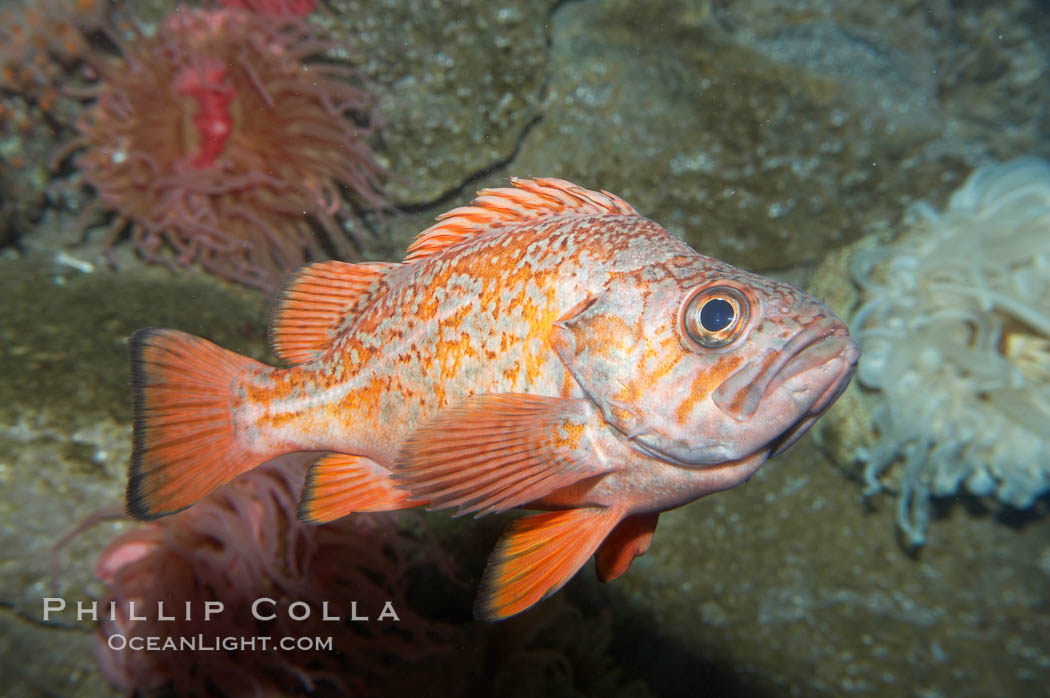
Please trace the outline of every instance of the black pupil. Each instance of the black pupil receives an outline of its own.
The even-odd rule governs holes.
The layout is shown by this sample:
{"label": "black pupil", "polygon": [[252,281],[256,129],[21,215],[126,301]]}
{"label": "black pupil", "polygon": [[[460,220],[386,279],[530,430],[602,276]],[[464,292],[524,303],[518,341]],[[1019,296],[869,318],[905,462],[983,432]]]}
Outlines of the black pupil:
{"label": "black pupil", "polygon": [[734,318],[734,308],[732,304],[725,300],[720,298],[715,298],[706,302],[701,309],[700,314],[700,323],[704,330],[711,332],[717,332],[723,330],[733,322]]}

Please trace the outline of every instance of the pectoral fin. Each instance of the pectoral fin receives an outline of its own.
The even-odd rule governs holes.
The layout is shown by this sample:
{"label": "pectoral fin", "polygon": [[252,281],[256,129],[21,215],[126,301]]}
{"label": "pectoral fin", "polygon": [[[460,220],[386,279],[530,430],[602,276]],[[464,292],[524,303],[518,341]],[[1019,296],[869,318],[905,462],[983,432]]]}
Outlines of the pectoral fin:
{"label": "pectoral fin", "polygon": [[480,515],[521,506],[586,478],[604,474],[612,468],[597,455],[588,435],[601,418],[589,401],[516,394],[491,394],[472,397],[457,407],[445,411],[416,431],[406,442],[395,465],[394,481],[416,501],[427,501],[431,510],[458,507],[458,515],[473,513]]}
{"label": "pectoral fin", "polygon": [[521,612],[554,593],[569,581],[595,551],[620,520],[620,511],[603,508],[589,507],[548,512],[527,516],[511,523],[492,554],[484,574],[475,608],[475,617],[481,620],[501,620]]}
{"label": "pectoral fin", "polygon": [[597,577],[602,582],[608,582],[624,574],[629,568],[634,558],[643,555],[649,548],[657,525],[659,513],[633,515],[622,520],[598,548],[595,556]]}

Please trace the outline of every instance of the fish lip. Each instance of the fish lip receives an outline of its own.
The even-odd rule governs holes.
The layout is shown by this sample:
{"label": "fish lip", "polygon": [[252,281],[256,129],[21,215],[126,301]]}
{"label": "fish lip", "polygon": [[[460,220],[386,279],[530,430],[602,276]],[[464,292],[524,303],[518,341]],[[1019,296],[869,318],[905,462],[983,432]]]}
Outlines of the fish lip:
{"label": "fish lip", "polygon": [[[858,342],[843,329],[843,332],[829,334],[806,346],[811,347],[815,344],[835,338],[845,338],[841,349],[834,357],[812,366],[806,366],[786,377],[789,378],[816,367],[829,365],[833,361],[842,361],[842,367],[837,378],[829,382],[822,394],[815,400],[805,414],[769,443],[769,458],[778,456],[799,440],[843,393],[850,383],[858,365],[861,350]],[[792,362],[789,362],[781,373],[787,373]]]}
{"label": "fish lip", "polygon": [[[763,397],[785,380],[817,366],[824,365],[837,358],[852,345],[856,345],[856,341],[850,336],[847,328],[834,316],[824,316],[809,323],[785,344],[781,349],[777,360],[762,377],[767,381],[761,397]],[[814,350],[822,345],[841,346],[836,355],[815,363],[813,360]]]}
{"label": "fish lip", "polygon": [[784,360],[777,371],[771,373],[769,382],[762,396],[764,397],[788,380],[813,369],[828,365],[835,361],[844,360],[842,375],[834,381],[830,381],[817,402],[825,406],[834,400],[826,400],[827,393],[834,387],[847,384],[848,380],[843,383],[843,378],[851,377],[859,359],[860,352],[859,345],[844,326],[840,324],[816,336]]}
{"label": "fish lip", "polygon": [[769,351],[758,360],[747,363],[724,381],[712,394],[712,399],[719,408],[732,418],[743,421],[753,417],[768,394],[789,378],[836,359],[836,355],[814,364],[814,348],[820,344],[841,345],[838,355],[856,345],[847,328],[840,320],[832,315],[821,315],[810,322],[797,332],[779,349]]}
{"label": "fish lip", "polygon": [[[745,391],[756,390],[757,403],[788,380],[811,370],[838,363],[838,375],[827,383],[824,390],[795,421],[774,437],[753,449],[752,453],[766,453],[768,458],[778,455],[800,439],[847,387],[856,369],[860,354],[860,346],[841,322],[833,316],[823,316],[810,323],[792,337],[766,364],[758,374],[743,374],[740,378],[745,381],[740,390],[729,397],[743,394],[744,398],[734,405],[747,402],[753,398]],[[691,469],[716,465],[737,459],[703,457],[692,460],[683,460],[645,441],[647,431],[640,431],[624,435],[632,448],[648,456],[671,465]],[[739,416],[718,405],[737,421],[744,421],[755,413]],[[706,450],[716,452],[732,450],[725,445],[720,449],[709,443]],[[820,355],[822,345],[827,347],[826,355]],[[818,360],[814,360],[815,350]]]}

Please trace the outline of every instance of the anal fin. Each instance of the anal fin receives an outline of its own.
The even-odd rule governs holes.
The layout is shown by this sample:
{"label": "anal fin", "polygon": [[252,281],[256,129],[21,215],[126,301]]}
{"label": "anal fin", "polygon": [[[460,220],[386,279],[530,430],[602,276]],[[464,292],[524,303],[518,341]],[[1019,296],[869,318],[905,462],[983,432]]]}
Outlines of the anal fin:
{"label": "anal fin", "polygon": [[403,447],[395,465],[395,481],[417,501],[426,501],[430,509],[458,508],[458,515],[473,513],[481,515],[524,505],[582,480],[609,472],[611,466],[599,459],[588,435],[599,416],[590,401],[517,394],[474,395],[459,406],[444,411],[411,435]]}
{"label": "anal fin", "polygon": [[533,514],[512,522],[498,543],[490,558],[482,580],[474,616],[480,620],[501,620],[521,612],[554,593],[572,578],[620,521],[621,512],[597,506]]}
{"label": "anal fin", "polygon": [[596,570],[598,578],[601,582],[609,582],[625,573],[635,558],[644,554],[650,546],[658,521],[659,513],[631,515],[620,522],[595,552]]}
{"label": "anal fin", "polygon": [[407,492],[397,487],[389,471],[368,458],[348,454],[334,453],[319,459],[310,469],[303,491],[299,507],[299,519],[312,523],[326,523],[355,512],[383,511],[409,508],[419,505],[415,502],[409,502]]}

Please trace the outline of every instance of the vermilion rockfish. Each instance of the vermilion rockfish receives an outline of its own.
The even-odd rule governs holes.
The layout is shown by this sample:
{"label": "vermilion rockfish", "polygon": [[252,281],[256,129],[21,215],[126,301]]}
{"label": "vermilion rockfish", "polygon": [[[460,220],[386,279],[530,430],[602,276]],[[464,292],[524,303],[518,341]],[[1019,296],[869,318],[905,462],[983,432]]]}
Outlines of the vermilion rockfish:
{"label": "vermilion rockfish", "polygon": [[293,275],[277,303],[271,335],[275,353],[293,366],[275,369],[175,330],[142,329],[131,338],[136,433],[127,493],[129,513],[144,520],[179,511],[234,477],[280,454],[297,451],[327,452],[310,469],[299,509],[301,518],[318,523],[359,512],[422,506],[479,515],[515,507],[542,511],[513,521],[497,545],[484,574],[475,612],[480,619],[500,619],[520,612],[562,587],[593,554],[603,582],[619,576],[648,548],[660,513],[746,481],[769,458],[795,442],[845,389],[855,369],[860,348],[827,306],[793,286],[749,273],[698,253],[612,194],[587,190],[560,179],[512,180],[513,188],[482,190],[471,205],[448,212],[413,242],[404,263],[352,264],[331,261],[308,265]]}

